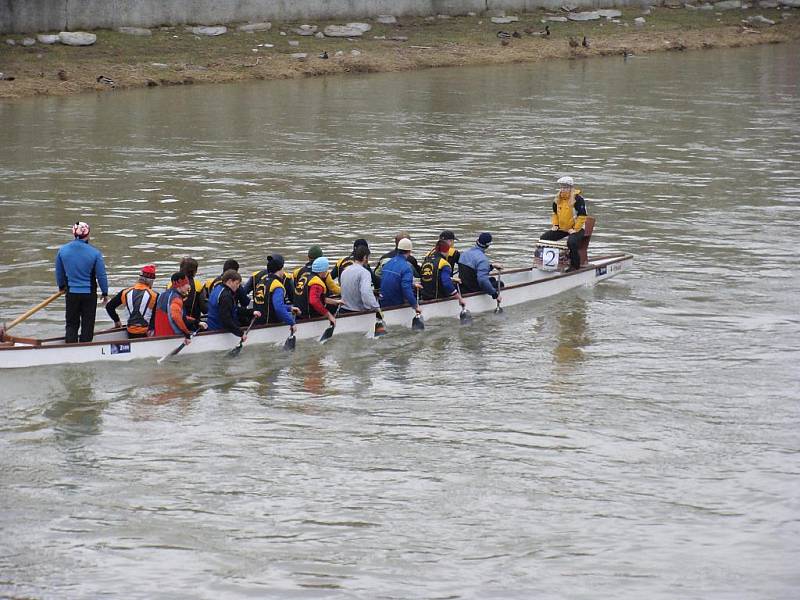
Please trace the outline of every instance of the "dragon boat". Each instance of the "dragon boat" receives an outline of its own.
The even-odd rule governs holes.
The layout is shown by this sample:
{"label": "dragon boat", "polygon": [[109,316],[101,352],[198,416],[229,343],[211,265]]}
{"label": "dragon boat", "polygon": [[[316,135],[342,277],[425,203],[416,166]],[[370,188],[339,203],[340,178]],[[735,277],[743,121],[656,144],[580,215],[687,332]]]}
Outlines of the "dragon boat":
{"label": "dragon boat", "polygon": [[[7,336],[0,343],[0,369],[34,367],[52,365],[163,358],[183,343],[183,335],[129,339],[123,327],[96,332],[93,342],[66,344],[63,338],[36,339]],[[590,286],[615,276],[633,266],[633,255],[622,253],[584,259],[580,269],[569,271],[556,259],[550,267],[547,256],[560,249],[551,242],[540,240],[535,264],[531,267],[502,271],[502,306],[507,307],[536,301],[576,288]],[[182,349],[182,355],[229,351],[239,345],[239,338],[224,331],[207,331],[195,335],[191,343]],[[368,335],[375,330],[376,314],[370,311],[342,314],[337,317],[335,329],[336,336],[354,333]],[[277,347],[283,345],[290,332],[286,324],[268,324],[254,327],[248,334],[246,346],[271,344]],[[425,322],[440,319],[459,319],[462,310],[455,297],[421,302]],[[411,327],[415,312],[410,306],[404,306],[382,308],[383,321],[389,333],[396,327]],[[298,340],[319,338],[328,327],[327,319],[321,317],[298,322],[295,336]],[[479,292],[463,295],[468,312],[474,315],[495,310],[497,303],[488,295]]]}

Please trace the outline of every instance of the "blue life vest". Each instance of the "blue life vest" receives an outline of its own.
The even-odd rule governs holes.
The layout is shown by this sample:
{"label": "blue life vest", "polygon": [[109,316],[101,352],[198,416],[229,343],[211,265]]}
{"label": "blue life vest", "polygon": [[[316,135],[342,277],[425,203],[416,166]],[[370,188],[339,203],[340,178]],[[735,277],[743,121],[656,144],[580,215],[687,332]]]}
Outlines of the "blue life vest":
{"label": "blue life vest", "polygon": [[[207,321],[209,330],[219,330],[224,328],[220,318],[219,305],[219,300],[221,295],[227,287],[224,283],[218,283],[213,289],[209,297]],[[234,323],[238,322],[235,300],[231,307],[231,316]]]}

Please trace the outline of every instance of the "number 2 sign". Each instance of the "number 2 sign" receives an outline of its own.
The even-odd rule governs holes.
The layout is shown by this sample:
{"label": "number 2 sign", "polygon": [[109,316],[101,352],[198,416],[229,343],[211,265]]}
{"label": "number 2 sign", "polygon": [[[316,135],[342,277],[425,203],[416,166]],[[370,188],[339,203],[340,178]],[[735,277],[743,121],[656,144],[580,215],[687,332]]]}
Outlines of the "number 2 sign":
{"label": "number 2 sign", "polygon": [[544,247],[542,251],[542,270],[551,271],[557,270],[559,261],[559,248]]}

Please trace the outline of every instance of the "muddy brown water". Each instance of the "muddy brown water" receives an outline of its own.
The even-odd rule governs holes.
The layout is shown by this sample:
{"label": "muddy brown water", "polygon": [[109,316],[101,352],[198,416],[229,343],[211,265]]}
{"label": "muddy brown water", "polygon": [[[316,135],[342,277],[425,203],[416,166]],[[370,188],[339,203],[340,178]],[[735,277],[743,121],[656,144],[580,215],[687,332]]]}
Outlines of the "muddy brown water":
{"label": "muddy brown water", "polygon": [[[376,255],[386,250],[396,230],[406,227],[425,249],[441,228],[454,229],[465,247],[484,229],[496,235],[492,255],[510,266],[528,263],[532,240],[546,227],[555,178],[568,172],[577,179],[598,222],[591,249],[635,253],[635,270],[601,285],[475,319],[472,327],[433,321],[421,336],[399,330],[378,341],[344,335],[323,346],[301,341],[294,356],[252,346],[236,360],[205,354],[158,367],[152,361],[0,372],[2,423],[0,427],[0,594],[11,597],[68,598],[795,598],[800,582],[798,298],[797,219],[800,212],[800,74],[797,44],[746,49],[514,66],[128,92],[0,104],[0,317],[10,319],[53,291],[53,257],[75,219],[87,219],[106,258],[114,290],[128,284],[142,264],[156,262],[161,284],[185,253],[200,259],[202,275],[215,276],[225,258],[237,257],[246,271],[261,268],[268,251],[279,251],[295,264],[312,242],[334,257],[344,255],[355,237],[367,237]],[[22,336],[60,333],[62,303],[42,312],[16,330]]]}

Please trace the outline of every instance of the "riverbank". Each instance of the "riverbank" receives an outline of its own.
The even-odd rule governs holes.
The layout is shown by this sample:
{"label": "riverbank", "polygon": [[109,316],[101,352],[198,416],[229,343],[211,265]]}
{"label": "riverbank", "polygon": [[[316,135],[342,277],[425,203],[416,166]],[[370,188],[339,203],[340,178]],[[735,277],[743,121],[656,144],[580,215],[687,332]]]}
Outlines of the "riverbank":
{"label": "riverbank", "polygon": [[[550,36],[539,35],[544,29],[543,19],[556,13],[541,11],[519,14],[517,23],[495,24],[485,15],[444,18],[402,18],[395,24],[370,23],[372,29],[359,38],[320,38],[292,33],[301,23],[274,23],[269,31],[242,32],[230,27],[226,34],[215,37],[198,36],[183,27],[160,27],[147,36],[137,36],[111,31],[96,31],[97,41],[93,46],[78,47],[37,44],[22,46],[23,35],[3,36],[16,42],[0,46],[0,71],[5,75],[0,84],[0,99],[110,91],[143,87],[293,78],[352,72],[385,72],[449,66],[506,64],[560,58],[584,59],[595,56],[641,54],[659,51],[741,47],[767,43],[779,43],[800,39],[800,10],[761,9],[716,11],[658,8],[646,15],[644,25],[636,25],[634,19],[643,15],[639,9],[624,10],[616,20],[549,22]],[[760,15],[776,24],[743,24],[744,19]],[[313,22],[320,30],[331,22]],[[512,37],[498,38],[498,31],[508,32]]]}

